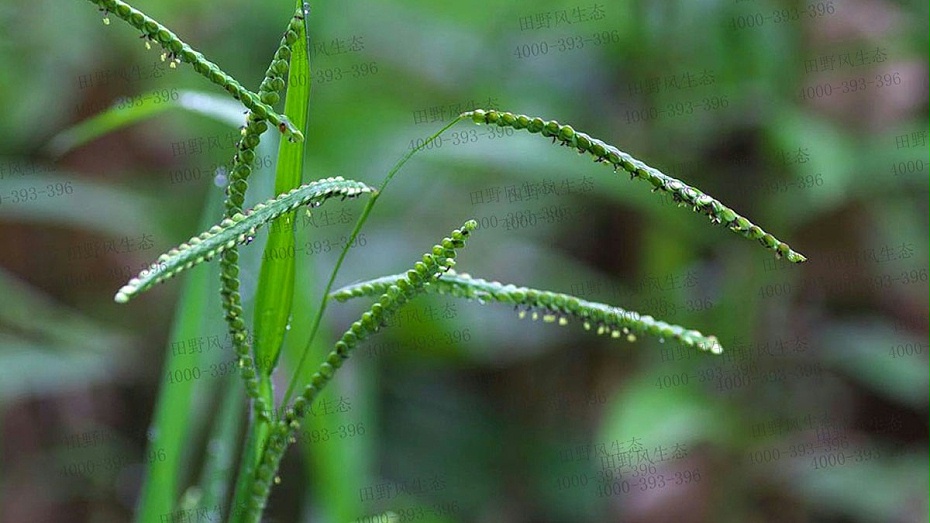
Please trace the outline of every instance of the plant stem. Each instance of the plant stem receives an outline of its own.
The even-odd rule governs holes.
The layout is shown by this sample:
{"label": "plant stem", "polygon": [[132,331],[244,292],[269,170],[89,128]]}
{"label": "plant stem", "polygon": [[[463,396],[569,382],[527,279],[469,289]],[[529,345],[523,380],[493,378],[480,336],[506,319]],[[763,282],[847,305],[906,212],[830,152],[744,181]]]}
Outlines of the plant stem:
{"label": "plant stem", "polygon": [[282,408],[287,406],[293,393],[305,364],[329,300],[329,295],[335,280],[349,249],[364,225],[374,205],[395,175],[411,157],[464,118],[460,115],[424,141],[424,142],[407,153],[396,163],[383,180],[378,189],[367,202],[348,240],[344,245],[330,276],[321,298],[320,304],[313,320],[310,336],[302,353],[298,364],[290,381],[282,402]]}

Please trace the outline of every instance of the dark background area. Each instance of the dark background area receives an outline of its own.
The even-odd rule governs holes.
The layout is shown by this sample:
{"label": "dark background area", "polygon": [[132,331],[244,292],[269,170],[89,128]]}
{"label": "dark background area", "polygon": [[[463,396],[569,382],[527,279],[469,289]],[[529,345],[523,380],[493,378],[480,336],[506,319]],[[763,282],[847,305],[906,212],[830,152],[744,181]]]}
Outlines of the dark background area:
{"label": "dark background area", "polygon": [[[397,521],[573,522],[578,521],[926,521],[928,512],[928,105],[928,10],[926,3],[880,1],[520,2],[317,2],[311,20],[313,86],[305,181],[339,175],[376,185],[399,157],[464,109],[496,108],[565,122],[713,195],[810,258],[794,266],[608,168],[525,132],[503,133],[464,121],[405,166],[377,206],[337,280],[337,286],[404,270],[452,229],[473,217],[481,225],[456,267],[478,277],[579,295],[719,336],[725,352],[717,357],[644,336],[632,343],[585,331],[576,320],[563,327],[522,318],[505,306],[429,297],[408,304],[383,332],[359,347],[307,420],[311,429],[286,457],[266,515],[269,521],[350,521],[394,510]],[[53,136],[129,97],[152,95],[174,102],[191,91],[225,95],[186,66],[170,69],[115,16],[107,27],[91,2],[40,0],[0,6],[0,298],[0,518],[4,521],[122,521],[130,519],[147,459],[146,434],[164,375],[165,352],[201,349],[219,364],[231,355],[217,300],[200,338],[170,337],[182,276],[123,306],[112,301],[116,290],[156,257],[199,231],[202,214],[221,215],[215,174],[230,162],[237,127],[176,109],[99,138],[56,158],[49,147]],[[153,16],[250,88],[256,88],[292,11],[292,2],[145,1],[133,5]],[[350,201],[298,216],[298,294],[287,345],[302,347],[323,283],[363,206]],[[192,424],[198,440],[228,396],[206,369]],[[271,197],[277,135],[266,134],[248,199],[253,202]],[[333,341],[369,304],[351,302],[330,308],[323,334]],[[250,310],[265,232],[243,251],[243,295]],[[204,458],[196,451],[188,458],[192,483]]]}

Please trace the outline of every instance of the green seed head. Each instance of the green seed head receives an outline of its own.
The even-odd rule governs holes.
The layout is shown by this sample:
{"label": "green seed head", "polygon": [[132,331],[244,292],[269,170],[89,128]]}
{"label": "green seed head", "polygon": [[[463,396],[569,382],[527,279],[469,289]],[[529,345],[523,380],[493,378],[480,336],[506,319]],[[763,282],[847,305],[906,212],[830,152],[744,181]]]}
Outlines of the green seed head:
{"label": "green seed head", "polygon": [[292,45],[296,43],[299,38],[298,34],[294,31],[289,29],[284,35],[284,39],[288,45]]}
{"label": "green seed head", "polygon": [[531,133],[538,133],[542,131],[545,125],[545,124],[541,118],[534,118],[527,124],[527,130]]}
{"label": "green seed head", "polygon": [[543,135],[549,137],[558,135],[561,129],[561,128],[557,121],[551,120],[546,122],[542,132]]}
{"label": "green seed head", "polygon": [[588,136],[581,133],[576,134],[576,146],[580,152],[584,152],[588,150],[591,146],[591,142]]}

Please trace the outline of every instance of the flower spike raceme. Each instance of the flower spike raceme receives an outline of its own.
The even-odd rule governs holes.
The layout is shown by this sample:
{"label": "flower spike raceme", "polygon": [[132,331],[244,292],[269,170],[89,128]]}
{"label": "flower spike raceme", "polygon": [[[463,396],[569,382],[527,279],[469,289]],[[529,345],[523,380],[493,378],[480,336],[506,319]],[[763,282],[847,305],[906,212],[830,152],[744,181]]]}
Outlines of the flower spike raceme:
{"label": "flower spike raceme", "polygon": [[798,263],[806,261],[806,257],[792,249],[787,245],[709,195],[649,166],[611,145],[553,120],[545,121],[540,118],[492,110],[477,109],[461,114],[477,123],[525,130],[558,140],[563,144],[577,149],[579,153],[590,153],[597,162],[606,162],[613,166],[615,171],[622,170],[628,173],[632,179],[637,177],[650,182],[654,187],[653,191],[661,190],[670,194],[677,202],[690,205],[694,211],[707,215],[713,223],[725,225],[735,232],[747,238],[757,240],[768,249],[774,250],[777,258],[785,257],[789,262]]}
{"label": "flower spike raceme", "polygon": [[[438,277],[425,288],[426,292],[451,295],[456,297],[476,300],[480,302],[495,301],[525,308],[519,312],[521,318],[529,314],[534,320],[540,317],[546,322],[557,322],[561,325],[567,325],[569,317],[579,318],[587,331],[595,328],[598,335],[609,333],[615,338],[625,335],[629,341],[635,341],[635,333],[647,334],[664,339],[672,339],[686,346],[710,351],[716,354],[722,353],[722,349],[716,336],[705,336],[697,331],[666,323],[650,316],[599,303],[587,301],[570,295],[487,281],[450,271]],[[392,275],[344,287],[332,293],[332,297],[340,301],[345,301],[352,298],[377,295],[384,292],[399,276]]]}
{"label": "flower spike raceme", "polygon": [[250,241],[258,228],[280,216],[303,205],[316,205],[336,196],[353,198],[365,193],[372,193],[374,189],[360,182],[334,177],[313,182],[255,206],[244,214],[239,214],[223,220],[220,224],[159,257],[155,263],[137,277],[132,279],[118,291],[114,299],[119,303],[125,303],[132,297],[173,276],[180,272],[210,259],[237,244]]}
{"label": "flower spike raceme", "polygon": [[[162,46],[164,50],[163,59],[170,59],[172,65],[183,62],[191,64],[196,72],[223,88],[259,117],[266,119],[278,128],[289,140],[297,142],[303,141],[303,135],[286,117],[276,113],[272,107],[261,100],[260,96],[243,87],[240,83],[178,37],[166,27],[121,0],[88,0],[104,10],[104,19],[108,21],[107,14],[112,13],[142,32],[142,36],[146,41],[147,47],[152,40]],[[288,43],[292,44],[298,40],[297,33],[289,29],[285,35]]]}
{"label": "flower spike raceme", "polygon": [[309,383],[273,428],[258,469],[256,482],[252,487],[252,496],[247,521],[259,521],[279,464],[289,443],[293,442],[293,434],[300,428],[300,420],[308,411],[321,390],[328,384],[356,346],[371,335],[378,332],[387,316],[405,303],[419,294],[455,265],[456,250],[464,247],[469,236],[477,227],[477,221],[469,220],[460,229],[456,229],[414,264],[414,268],[398,276],[384,287],[384,291],[379,298],[341,337],[320,367],[311,377]]}

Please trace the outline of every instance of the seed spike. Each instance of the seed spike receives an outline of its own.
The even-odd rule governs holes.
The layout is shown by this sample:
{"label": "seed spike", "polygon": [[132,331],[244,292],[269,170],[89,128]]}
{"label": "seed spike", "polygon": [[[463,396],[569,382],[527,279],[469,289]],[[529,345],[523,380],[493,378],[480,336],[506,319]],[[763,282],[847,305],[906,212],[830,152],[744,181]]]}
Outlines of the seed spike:
{"label": "seed spike", "polygon": [[[663,191],[672,195],[676,201],[694,202],[694,209],[698,212],[706,215],[712,223],[725,225],[735,232],[745,237],[756,240],[762,235],[771,236],[720,202],[683,182],[647,165],[615,147],[558,122],[493,110],[476,109],[460,114],[461,118],[469,118],[478,124],[505,126],[517,129],[524,129],[531,133],[559,139],[563,145],[575,147],[581,154],[590,153],[596,163],[604,162],[612,166],[615,172],[621,169],[630,175],[631,180],[638,177],[651,183],[653,192]],[[806,257],[792,250],[788,245],[772,236],[767,242],[763,243],[764,247],[775,251],[777,256],[783,256],[793,263],[800,263],[806,261]],[[528,122],[524,126],[521,122]]]}

